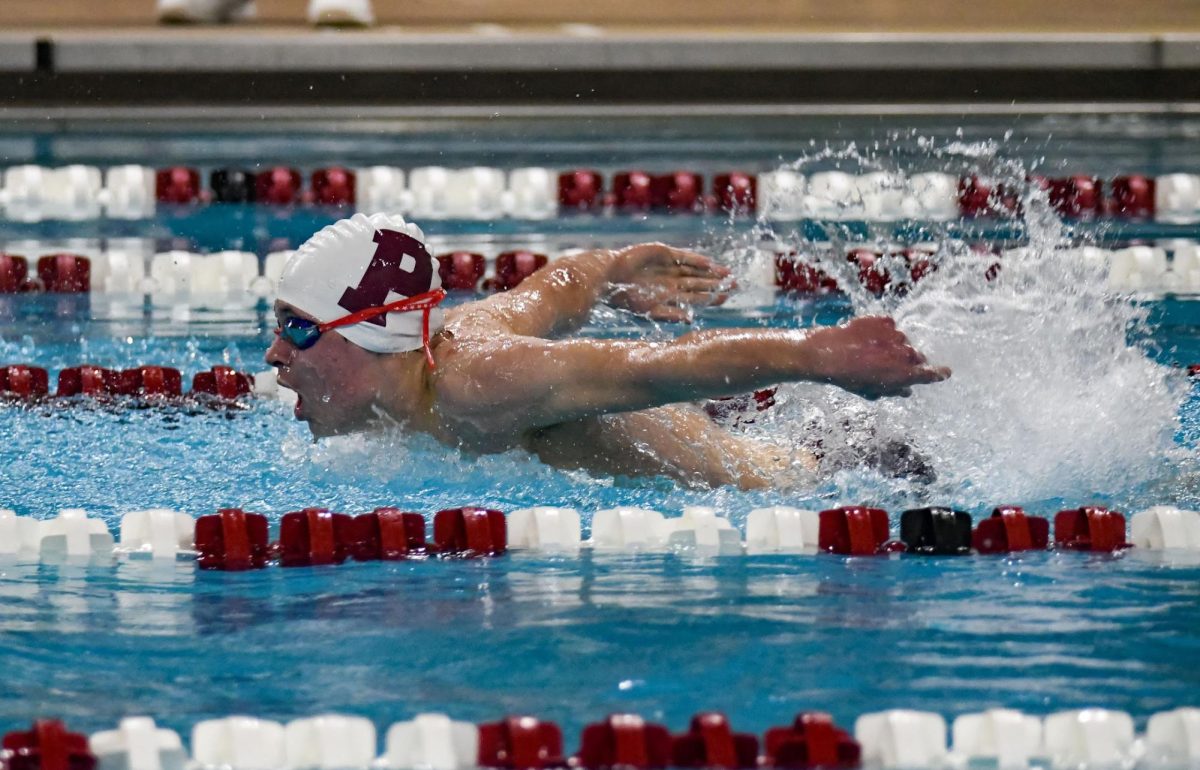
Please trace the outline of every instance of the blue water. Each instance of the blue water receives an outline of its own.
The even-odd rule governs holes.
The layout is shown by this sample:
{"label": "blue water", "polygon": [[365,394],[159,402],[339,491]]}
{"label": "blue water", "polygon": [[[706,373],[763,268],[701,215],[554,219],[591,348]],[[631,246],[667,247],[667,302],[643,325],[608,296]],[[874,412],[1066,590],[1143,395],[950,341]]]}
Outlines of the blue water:
{"label": "blue water", "polygon": [[[329,711],[366,715],[379,726],[430,709],[477,721],[528,712],[562,723],[570,749],[582,724],[619,709],[635,711],[679,729],[699,709],[725,710],[739,728],[760,732],[804,709],[823,708],[847,726],[860,713],[891,707],[925,708],[949,716],[997,705],[1041,712],[1092,705],[1128,710],[1141,720],[1155,711],[1195,703],[1200,674],[1191,662],[1200,651],[1200,560],[1133,552],[1119,557],[1040,552],[1019,558],[919,558],[757,557],[702,560],[680,556],[538,558],[519,555],[484,561],[421,561],[237,574],[199,573],[190,565],[0,565],[0,729],[16,728],[38,715],[58,715],[85,732],[112,726],[122,715],[147,714],[184,733],[198,720],[239,712],[282,720]],[[586,513],[619,504],[646,505],[674,515],[685,504],[712,504],[740,525],[753,506],[779,503],[818,508],[835,503],[828,490],[752,493],[686,490],[664,480],[607,481],[555,471],[520,453],[474,459],[417,439],[349,439],[315,446],[282,406],[260,401],[244,412],[200,412],[98,408],[0,408],[0,471],[5,505],[27,515],[50,516],[63,507],[84,506],[116,528],[121,512],[163,505],[198,515],[230,505],[278,516],[310,504],[355,513],[386,504],[427,512],[466,503],[513,509],[534,504],[572,505]],[[268,337],[264,308],[235,320],[165,322],[148,309],[118,321],[95,318],[86,301],[27,297],[0,326],[0,358],[57,368],[84,360],[114,367],[161,362],[191,373],[221,362],[255,371]],[[1166,361],[1200,360],[1200,306],[1171,299],[1151,304],[1154,332],[1141,341]],[[773,310],[751,319],[720,311],[701,318],[700,325],[831,323],[847,315],[845,301],[798,302],[782,298]],[[1106,492],[1128,511],[1163,501],[1196,507],[1199,491],[1166,482]],[[1185,404],[1180,442],[1191,445],[1200,433],[1200,392]],[[1041,515],[1089,500],[1065,500],[1024,502]],[[589,333],[633,333],[637,323],[605,323]],[[902,497],[876,499],[894,510],[915,501]]]}
{"label": "blue water", "polygon": [[[592,555],[556,559],[517,555],[481,561],[416,561],[234,574],[198,572],[189,564],[43,565],[0,562],[0,731],[21,727],[37,716],[60,716],[81,732],[108,728],[125,715],[147,714],[185,734],[201,719],[241,713],[282,720],[331,711],[368,716],[380,727],[427,710],[477,722],[524,712],[559,721],[572,751],[581,725],[615,711],[635,711],[679,730],[696,710],[724,710],[738,729],[760,732],[806,709],[827,710],[846,727],[861,713],[900,706],[954,715],[1000,705],[1040,714],[1087,705],[1128,710],[1142,723],[1154,711],[1200,703],[1200,557],[1130,552],[1117,557],[1047,552],[1009,558],[692,557]],[[553,470],[520,453],[475,458],[411,437],[350,438],[312,445],[304,427],[278,404],[262,402],[232,412],[0,406],[0,506],[45,518],[66,507],[84,507],[116,529],[121,513],[160,505],[199,515],[232,505],[278,517],[311,504],[357,514],[383,504],[427,512],[471,503],[508,510],[536,504],[573,506],[585,513],[617,505],[643,505],[674,515],[686,504],[711,504],[741,527],[750,509],[776,503],[818,508],[844,502],[837,485],[769,492],[684,489],[666,480],[610,480]],[[302,163],[519,164],[768,168],[829,143],[888,141],[887,156],[910,168],[949,167],[921,155],[917,135],[954,139],[957,122],[916,120],[910,134],[879,120],[794,119],[624,123],[616,141],[611,123],[472,123],[344,134],[170,133],[7,128],[0,138],[4,162]],[[174,315],[168,307],[111,307],[98,297],[0,297],[0,360],[45,366],[166,364],[190,374],[218,363],[258,371],[270,333],[266,311]],[[1196,170],[1194,118],[1115,118],[970,119],[959,134],[966,140],[1001,137],[1015,123],[1007,149],[1054,169],[1115,173]],[[0,239],[139,236],[199,249],[291,245],[336,213],[230,208],[165,213],[148,223],[0,224]],[[708,245],[752,226],[713,218],[648,217],[618,221],[579,217],[550,223],[430,223],[431,236],[513,240],[545,235],[557,246],[619,243],[649,237]],[[968,507],[977,519],[996,503],[1023,504],[1039,515],[1096,501],[1130,513],[1158,502],[1200,508],[1200,477],[1191,452],[1154,475],[1080,496],[997,500]],[[1129,338],[1163,365],[1200,363],[1200,301],[1172,298],[1147,303],[1148,321]],[[781,300],[752,312],[714,311],[701,315],[698,326],[803,326],[838,322],[851,312],[846,300]],[[915,504],[956,504],[865,480],[855,488],[894,513]],[[604,335],[669,335],[682,331],[606,315],[585,331]],[[1200,445],[1200,390],[1185,399],[1175,442],[1184,449]],[[1090,233],[1104,242],[1200,233],[1105,227]],[[1021,232],[974,232],[1007,243]]]}

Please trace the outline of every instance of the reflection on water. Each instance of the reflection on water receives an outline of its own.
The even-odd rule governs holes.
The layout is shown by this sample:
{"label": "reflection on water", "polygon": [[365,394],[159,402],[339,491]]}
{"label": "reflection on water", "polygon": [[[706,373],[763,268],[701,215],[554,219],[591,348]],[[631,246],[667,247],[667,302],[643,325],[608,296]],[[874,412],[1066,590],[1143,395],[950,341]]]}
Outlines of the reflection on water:
{"label": "reflection on water", "polygon": [[1200,675],[1189,662],[1200,649],[1200,563],[1145,553],[1114,557],[1043,553],[1012,559],[777,557],[695,559],[674,555],[585,555],[575,558],[516,555],[489,561],[414,561],[238,574],[196,573],[190,565],[129,562],[107,567],[80,565],[4,565],[0,588],[1,659],[8,687],[0,701],[0,728],[13,728],[37,714],[60,714],[80,729],[97,730],[128,714],[149,713],[179,730],[201,719],[239,711],[280,719],[327,711],[364,714],[381,726],[421,711],[440,710],[475,721],[528,711],[562,721],[570,745],[583,722],[617,709],[634,709],[678,727],[697,709],[721,708],[746,729],[760,731],[804,708],[827,708],[843,723],[866,711],[902,706],[953,714],[1002,704],[1040,713],[1090,704],[1129,710],[1137,716],[1193,702]]}

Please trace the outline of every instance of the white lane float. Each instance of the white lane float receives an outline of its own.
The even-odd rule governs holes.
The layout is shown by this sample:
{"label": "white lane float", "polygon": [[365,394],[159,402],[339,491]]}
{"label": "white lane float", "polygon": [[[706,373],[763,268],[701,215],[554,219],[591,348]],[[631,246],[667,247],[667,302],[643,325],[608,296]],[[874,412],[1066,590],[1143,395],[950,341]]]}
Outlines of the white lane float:
{"label": "white lane float", "polygon": [[580,515],[576,509],[540,506],[512,511],[507,515],[507,544],[510,549],[552,552],[578,552],[582,544]]}
{"label": "white lane float", "polygon": [[854,176],[840,171],[827,171],[811,174],[808,180],[807,194],[803,198],[804,215],[817,219],[838,220],[862,219],[864,215],[863,203],[860,190]]}
{"label": "white lane float", "polygon": [[393,724],[386,733],[384,753],[376,766],[393,770],[470,770],[477,766],[479,747],[479,729],[472,723],[451,720],[446,714],[418,714],[414,719]]}
{"label": "white lane float", "polygon": [[107,217],[111,219],[130,220],[148,219],[154,216],[157,204],[156,195],[156,174],[154,169],[144,166],[130,164],[112,167],[105,172],[105,184],[101,199]]}
{"label": "white lane float", "polygon": [[43,560],[86,558],[112,558],[114,541],[104,522],[97,518],[89,517],[84,509],[62,509],[55,518],[39,522],[37,551]]}
{"label": "white lane float", "polygon": [[761,174],[758,179],[758,210],[765,218],[785,220],[802,218],[805,214],[804,196],[807,188],[807,181],[803,175],[791,169],[779,169]]}
{"label": "white lane float", "polygon": [[982,760],[1002,770],[1025,770],[1042,754],[1042,719],[1011,709],[991,709],[984,712],[960,715],[952,722],[952,763],[959,767],[973,766]]}
{"label": "white lane float", "polygon": [[89,737],[89,746],[97,761],[97,770],[184,770],[189,760],[178,734],[172,730],[158,727],[151,717],[130,717],[121,720],[116,729],[94,733]]}
{"label": "white lane float", "polygon": [[1155,219],[1160,222],[1175,223],[1190,223],[1200,219],[1200,175],[1184,173],[1173,173],[1157,177],[1155,184]]}
{"label": "white lane float", "polygon": [[1133,719],[1125,712],[1094,708],[1059,712],[1047,716],[1044,721],[1044,749],[1052,767],[1065,770],[1069,768],[1128,767],[1136,760]]}
{"label": "white lane float", "polygon": [[348,768],[368,768],[375,761],[376,735],[374,724],[368,719],[361,717],[330,714],[290,721],[284,728],[284,746],[286,761],[284,767],[288,770],[344,770]]}
{"label": "white lane float", "polygon": [[739,555],[744,553],[740,533],[728,519],[717,515],[716,509],[704,506],[686,506],[679,518],[663,519],[669,548],[691,552],[703,555]]}
{"label": "white lane float", "polygon": [[10,509],[0,509],[0,557],[34,553],[38,550],[40,543],[40,522],[30,517],[20,516]]}
{"label": "white lane float", "polygon": [[508,185],[504,200],[506,212],[512,217],[539,220],[554,218],[558,212],[558,190],[557,173],[551,169],[540,167],[526,167],[512,170],[509,174]]}
{"label": "white lane float", "polygon": [[854,734],[862,749],[862,762],[865,767],[886,769],[940,768],[946,763],[948,755],[946,743],[947,730],[944,718],[937,713],[898,709],[862,715],[855,721]]}
{"label": "white lane float", "polygon": [[817,554],[819,537],[819,515],[816,511],[784,506],[771,506],[752,510],[747,516],[746,527],[746,551],[750,554],[782,553]]}
{"label": "white lane float", "polygon": [[657,511],[633,507],[619,507],[597,511],[593,516],[591,545],[596,550],[650,551],[666,551],[669,531],[663,514]]}
{"label": "white lane float", "polygon": [[406,201],[405,173],[397,167],[379,165],[355,170],[355,198],[357,211],[369,214],[402,211]]}
{"label": "white lane float", "polygon": [[908,180],[908,194],[905,199],[903,209],[905,216],[911,219],[927,219],[933,221],[949,221],[960,217],[958,194],[959,179],[954,175],[936,172],[914,174]]}
{"label": "white lane float", "polygon": [[505,201],[506,185],[504,172],[498,168],[486,167],[471,167],[451,171],[448,176],[445,195],[446,215],[451,218],[486,220],[501,218],[505,212]]}
{"label": "white lane float", "polygon": [[1131,520],[1131,543],[1138,548],[1161,550],[1166,549],[1179,549],[1200,550],[1200,512],[1180,509],[1172,506],[1155,506],[1134,514]]}
{"label": "white lane float", "polygon": [[245,716],[231,716],[224,718],[199,722],[193,727],[191,743],[194,761],[198,766],[208,768],[226,768],[230,770],[275,770],[286,767],[285,733],[284,726],[278,722]]}
{"label": "white lane float", "polygon": [[150,509],[123,514],[121,519],[118,544],[116,548],[117,553],[131,557],[174,560],[181,556],[193,556],[195,520],[189,514],[168,509]]}
{"label": "white lane float", "polygon": [[1154,714],[1148,720],[1144,743],[1145,759],[1148,763],[1158,766],[1183,767],[1195,767],[1200,764],[1200,708],[1190,708],[1186,707]]}

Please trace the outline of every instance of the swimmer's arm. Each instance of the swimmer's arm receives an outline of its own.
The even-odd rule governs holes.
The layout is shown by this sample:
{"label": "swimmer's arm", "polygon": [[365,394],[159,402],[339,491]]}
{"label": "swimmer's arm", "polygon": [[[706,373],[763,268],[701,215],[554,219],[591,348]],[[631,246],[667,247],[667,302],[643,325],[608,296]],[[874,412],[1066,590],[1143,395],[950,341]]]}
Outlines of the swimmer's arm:
{"label": "swimmer's arm", "polygon": [[594,250],[560,258],[527,278],[515,289],[452,311],[448,323],[463,329],[509,333],[534,337],[553,337],[575,331],[585,324],[594,306],[602,301],[662,320],[675,321],[687,320],[689,305],[715,304],[724,300],[730,270],[695,252],[659,244],[643,244],[615,251]]}
{"label": "swimmer's arm", "polygon": [[523,337],[504,340],[463,355],[448,367],[438,393],[448,411],[494,429],[540,427],[610,412],[638,410],[678,402],[731,395],[782,382],[809,381],[831,383],[868,398],[910,395],[912,385],[942,381],[950,375],[947,369],[929,366],[889,318],[859,318],[845,325],[808,331],[784,330],[719,330],[692,332],[668,343],[583,339],[552,341]]}

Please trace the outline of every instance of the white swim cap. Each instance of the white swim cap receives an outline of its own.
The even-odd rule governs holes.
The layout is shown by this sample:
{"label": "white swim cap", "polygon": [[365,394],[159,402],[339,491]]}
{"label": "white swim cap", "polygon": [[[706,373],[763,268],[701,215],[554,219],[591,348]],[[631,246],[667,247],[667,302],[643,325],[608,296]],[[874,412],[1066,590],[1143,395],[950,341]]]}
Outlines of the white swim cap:
{"label": "white swim cap", "polygon": [[[279,283],[278,298],[314,317],[318,322],[327,323],[356,312],[439,289],[441,285],[437,262],[426,251],[422,229],[397,215],[359,213],[321,229],[301,246],[285,264]],[[421,313],[389,312],[356,324],[338,327],[337,331],[353,343],[369,351],[384,353],[412,351],[423,348],[423,319]],[[435,307],[429,313],[429,330],[436,332],[444,324],[444,311]]]}

